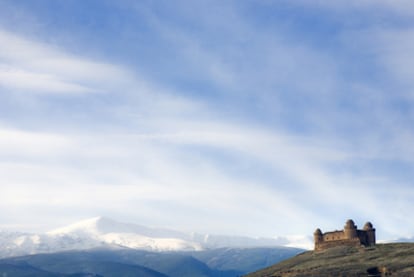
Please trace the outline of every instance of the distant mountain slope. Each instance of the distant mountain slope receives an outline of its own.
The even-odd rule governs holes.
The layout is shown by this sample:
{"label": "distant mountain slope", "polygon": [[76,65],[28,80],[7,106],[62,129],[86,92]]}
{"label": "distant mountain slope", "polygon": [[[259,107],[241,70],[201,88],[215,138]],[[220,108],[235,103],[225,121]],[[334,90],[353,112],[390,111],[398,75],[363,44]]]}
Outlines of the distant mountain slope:
{"label": "distant mountain slope", "polygon": [[[258,269],[264,265],[274,263],[285,257],[290,257],[298,253],[299,249],[282,248],[273,250],[268,248],[260,249],[229,249],[228,248],[208,251],[186,252],[151,252],[131,249],[117,250],[100,249],[83,251],[72,251],[49,254],[41,254],[17,257],[0,260],[0,265],[9,264],[22,265],[27,265],[40,270],[65,274],[72,274],[80,272],[97,274],[105,276],[116,276],[116,273],[124,272],[122,276],[128,276],[129,272],[143,272],[139,276],[157,276],[162,273],[170,277],[236,277]],[[276,254],[280,251],[281,255]]]}
{"label": "distant mountain slope", "polygon": [[[0,273],[7,273],[7,276],[19,277],[24,276],[57,276],[83,276],[128,277],[140,276],[141,277],[167,277],[167,275],[142,266],[131,264],[126,264],[118,262],[106,260],[93,259],[91,255],[86,255],[83,253],[59,253],[55,254],[41,254],[0,260]],[[9,268],[16,269],[12,274]],[[2,271],[3,268],[7,269],[9,271]],[[23,269],[27,271],[28,275],[23,271]]]}
{"label": "distant mountain slope", "polygon": [[133,277],[137,276],[144,277],[167,277],[167,275],[161,273],[141,266],[136,265],[124,264],[116,262],[108,261],[93,261],[87,260],[79,262],[69,261],[61,261],[57,264],[48,264],[50,265],[42,264],[41,267],[46,268],[50,271],[55,272],[70,274],[76,274],[76,272],[85,272],[103,276],[108,277]]}
{"label": "distant mountain slope", "polygon": [[272,276],[285,277],[334,276],[397,276],[402,277],[407,276],[414,276],[414,243],[391,243],[389,244],[380,244],[370,248],[338,247],[318,252],[310,251],[300,254],[294,257],[246,276],[250,277],[268,277]]}
{"label": "distant mountain slope", "polygon": [[2,277],[102,277],[104,276],[92,273],[81,273],[67,274],[52,272],[48,272],[32,266],[25,264],[9,264],[0,264],[0,272]]}
{"label": "distant mountain slope", "polygon": [[287,259],[304,251],[303,249],[283,247],[275,247],[273,248],[224,248],[195,252],[191,255],[196,258],[205,263],[210,267],[215,269],[224,271],[229,270],[236,270],[243,274],[257,270],[271,265],[277,262]]}
{"label": "distant mountain slope", "polygon": [[4,264],[0,264],[0,276],[21,277],[37,276],[38,277],[47,277],[68,276],[66,275],[59,275],[49,272],[27,265],[22,265]]}
{"label": "distant mountain slope", "polygon": [[306,244],[307,238],[294,237],[290,238],[254,238],[238,236],[223,236],[180,232],[161,228],[151,228],[129,223],[123,223],[104,217],[97,217],[78,222],[43,234],[35,234],[15,232],[0,232],[0,258],[41,253],[49,253],[72,250],[85,250],[99,247],[114,248],[120,249],[125,248],[139,249],[151,251],[196,251],[227,247],[239,248],[252,247],[273,247],[283,245],[294,245],[295,243]]}
{"label": "distant mountain slope", "polygon": [[[131,276],[150,277],[223,277],[238,276],[235,274],[226,272],[216,271],[210,268],[205,264],[192,257],[177,253],[164,254],[139,251],[101,251],[83,252],[69,252],[50,254],[42,254],[11,258],[0,260],[0,266],[15,265],[15,266],[24,265],[28,268],[32,269],[31,274],[36,270],[39,272],[54,272],[55,275],[43,275],[46,276],[66,276],[80,272],[96,274],[101,276],[110,277],[127,277]],[[25,276],[27,275],[9,275],[12,276]],[[36,274],[28,276],[38,276]],[[140,265],[145,264],[145,266]]]}
{"label": "distant mountain slope", "polygon": [[142,264],[150,268],[155,268],[159,271],[164,273],[172,277],[192,277],[196,276],[200,277],[221,276],[236,276],[225,272],[217,271],[213,270],[204,263],[196,259],[191,256],[187,256],[180,254],[171,254],[169,255],[161,255],[156,259],[146,259]]}

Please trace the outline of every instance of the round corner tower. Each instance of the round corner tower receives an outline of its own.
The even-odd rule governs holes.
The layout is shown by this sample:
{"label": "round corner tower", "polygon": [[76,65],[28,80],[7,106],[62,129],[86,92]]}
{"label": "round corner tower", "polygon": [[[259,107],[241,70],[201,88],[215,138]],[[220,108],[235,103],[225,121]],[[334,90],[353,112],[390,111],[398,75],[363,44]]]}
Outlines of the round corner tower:
{"label": "round corner tower", "polygon": [[363,230],[366,232],[367,242],[367,244],[368,246],[372,246],[376,244],[376,240],[375,231],[371,222],[367,222],[364,226]]}
{"label": "round corner tower", "polygon": [[321,231],[319,228],[315,230],[314,235],[314,242],[317,243],[321,242],[323,238],[323,236]]}
{"label": "round corner tower", "polygon": [[315,250],[319,250],[320,248],[320,246],[323,241],[323,235],[320,229],[319,228],[315,230],[314,235],[314,248]]}
{"label": "round corner tower", "polygon": [[354,222],[353,220],[349,219],[346,223],[344,227],[344,234],[346,239],[354,239],[358,237],[357,232],[357,227]]}

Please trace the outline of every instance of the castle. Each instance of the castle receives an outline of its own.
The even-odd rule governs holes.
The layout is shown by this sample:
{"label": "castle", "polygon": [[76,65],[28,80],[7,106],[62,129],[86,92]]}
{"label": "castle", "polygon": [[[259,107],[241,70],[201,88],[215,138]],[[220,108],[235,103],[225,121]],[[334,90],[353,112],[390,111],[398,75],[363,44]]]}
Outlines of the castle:
{"label": "castle", "polygon": [[321,250],[326,249],[332,247],[344,245],[359,246],[371,246],[375,245],[376,241],[375,234],[375,230],[370,222],[367,222],[364,226],[363,230],[358,230],[356,225],[354,224],[353,220],[348,220],[345,225],[343,230],[330,232],[322,233],[318,227],[314,233],[315,250]]}

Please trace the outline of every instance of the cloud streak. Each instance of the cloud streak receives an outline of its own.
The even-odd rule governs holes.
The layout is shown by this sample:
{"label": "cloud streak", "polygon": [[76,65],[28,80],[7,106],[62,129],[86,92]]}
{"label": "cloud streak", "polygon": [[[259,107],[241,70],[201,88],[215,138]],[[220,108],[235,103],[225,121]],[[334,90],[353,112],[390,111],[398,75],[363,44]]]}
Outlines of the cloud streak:
{"label": "cloud streak", "polygon": [[[126,83],[129,77],[127,71],[121,68],[107,64],[94,62],[84,58],[74,56],[66,53],[53,46],[37,42],[14,35],[6,31],[2,30],[0,33],[0,84],[4,87],[2,91],[18,91],[26,93],[56,94],[80,94],[98,92],[107,92],[108,86],[107,76],[111,76],[111,80],[122,80]],[[119,84],[112,84],[116,86]]]}

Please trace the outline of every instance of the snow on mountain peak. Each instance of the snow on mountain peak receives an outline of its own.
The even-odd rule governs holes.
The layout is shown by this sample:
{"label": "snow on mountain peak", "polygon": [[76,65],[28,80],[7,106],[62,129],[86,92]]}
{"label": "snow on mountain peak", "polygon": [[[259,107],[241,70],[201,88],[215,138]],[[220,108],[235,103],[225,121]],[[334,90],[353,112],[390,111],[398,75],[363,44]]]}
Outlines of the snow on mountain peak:
{"label": "snow on mountain peak", "polygon": [[97,218],[93,218],[77,222],[73,224],[63,227],[49,231],[47,234],[52,235],[61,235],[71,233],[82,230],[82,231],[86,231],[88,230],[89,232],[95,229],[94,227],[96,226],[96,221],[99,220],[99,217],[95,217]]}
{"label": "snow on mountain peak", "polygon": [[127,224],[119,223],[110,219],[105,217],[100,216],[80,221],[64,227],[60,228],[47,232],[47,234],[52,235],[82,234],[97,235],[113,232],[120,232],[122,228],[126,233],[127,229],[122,227]]}
{"label": "snow on mountain peak", "polygon": [[150,228],[134,224],[124,223],[115,221],[106,217],[97,217],[88,219],[60,228],[51,231],[46,234],[52,237],[59,237],[76,241],[88,242],[88,245],[113,245],[137,249],[143,249],[155,251],[171,251],[194,250],[201,250],[202,247],[199,243],[191,241],[185,239],[186,235],[178,232],[162,229]]}
{"label": "snow on mountain peak", "polygon": [[191,233],[185,233],[166,229],[145,227],[140,225],[118,222],[109,218],[100,216],[80,221],[76,223],[41,234],[13,233],[0,232],[0,257],[21,255],[39,253],[46,253],[73,250],[81,250],[102,247],[116,247],[147,250],[152,251],[196,251],[206,249],[210,249],[228,247],[242,248],[249,247],[269,247],[285,245],[293,246],[306,245],[307,239],[302,237],[262,238],[256,238],[232,236],[225,236]]}

